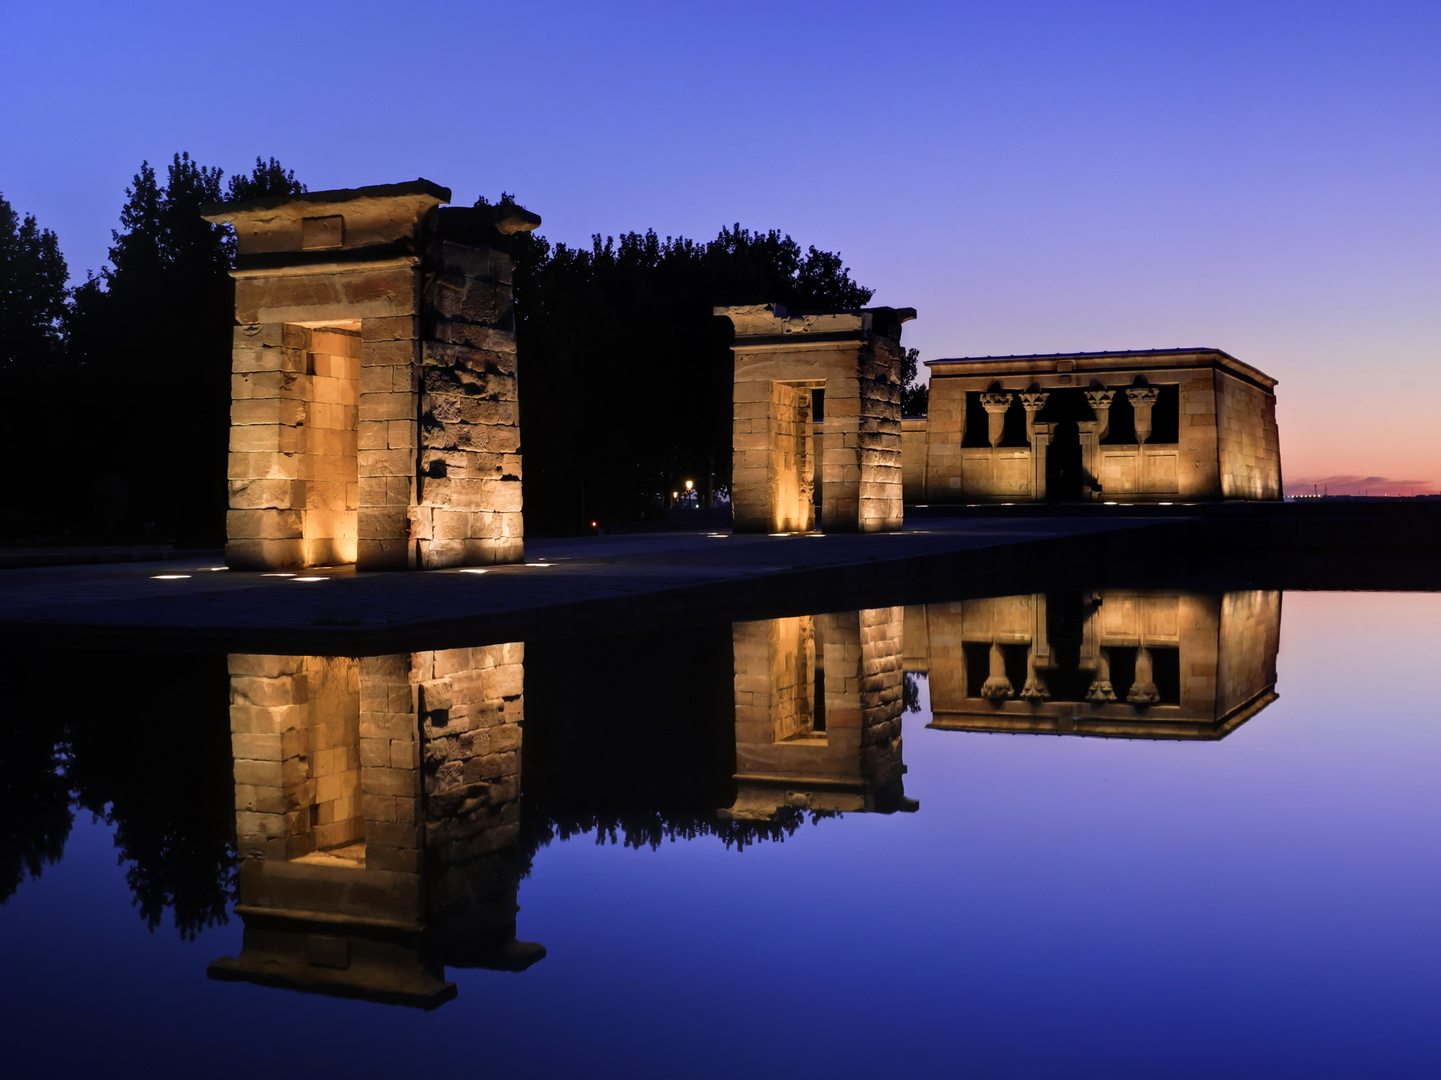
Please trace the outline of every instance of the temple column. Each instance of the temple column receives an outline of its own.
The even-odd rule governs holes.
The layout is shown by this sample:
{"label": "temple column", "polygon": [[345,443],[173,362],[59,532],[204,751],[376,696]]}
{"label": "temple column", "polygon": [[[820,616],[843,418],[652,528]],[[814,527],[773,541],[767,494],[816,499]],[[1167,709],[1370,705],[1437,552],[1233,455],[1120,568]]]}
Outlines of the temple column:
{"label": "temple column", "polygon": [[1031,422],[1030,427],[1031,455],[1031,466],[1032,470],[1031,481],[1033,496],[1036,500],[1045,499],[1047,492],[1047,462],[1049,445],[1054,437],[1055,424],[1047,422]]}
{"label": "temple column", "polygon": [[1094,415],[1096,420],[1078,422],[1082,454],[1082,467],[1090,482],[1084,493],[1094,500],[1103,497],[1099,468],[1099,445],[1109,432],[1109,410],[1114,397],[1114,391],[1102,389],[1090,389],[1085,392],[1086,400]]}
{"label": "temple column", "polygon": [[1006,391],[981,393],[981,402],[988,415],[988,438],[992,448],[998,447],[1003,435],[1005,414],[1009,409],[1013,396],[1012,392]]}
{"label": "temple column", "polygon": [[1129,387],[1126,392],[1134,410],[1134,423],[1138,444],[1145,444],[1152,431],[1152,410],[1158,396],[1158,390],[1153,387]]}
{"label": "temple column", "polygon": [[999,643],[993,642],[990,648],[989,659],[989,674],[980,692],[981,697],[997,703],[1010,699],[1013,693],[1013,687],[1005,671],[1004,653]]}

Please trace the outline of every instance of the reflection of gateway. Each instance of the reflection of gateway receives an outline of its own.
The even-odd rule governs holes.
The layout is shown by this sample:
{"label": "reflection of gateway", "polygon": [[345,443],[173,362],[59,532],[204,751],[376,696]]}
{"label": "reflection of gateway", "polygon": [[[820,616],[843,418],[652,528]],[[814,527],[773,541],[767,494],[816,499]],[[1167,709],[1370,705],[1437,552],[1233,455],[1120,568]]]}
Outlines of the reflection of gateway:
{"label": "reflection of gateway", "polygon": [[1221,739],[1277,698],[1275,685],[1281,602],[1279,591],[1247,591],[1210,595],[1162,591],[1110,590],[1087,594],[1039,594],[957,602],[905,609],[906,669],[928,673],[934,727],[944,729],[1186,739]]}
{"label": "reflection of gateway", "polygon": [[211,964],[211,977],[433,1008],[455,995],[455,985],[444,980],[444,966],[521,970],[545,955],[543,947],[514,940],[520,867],[517,851],[524,646],[508,645],[366,658],[254,655],[230,656],[231,715],[240,864],[237,912],[245,923],[242,955]]}
{"label": "reflection of gateway", "polygon": [[894,607],[854,612],[737,623],[733,628],[735,691],[736,801],[721,815],[735,819],[769,819],[786,809],[821,811],[914,811],[918,803],[903,796],[901,749],[902,680],[901,646],[902,608]]}

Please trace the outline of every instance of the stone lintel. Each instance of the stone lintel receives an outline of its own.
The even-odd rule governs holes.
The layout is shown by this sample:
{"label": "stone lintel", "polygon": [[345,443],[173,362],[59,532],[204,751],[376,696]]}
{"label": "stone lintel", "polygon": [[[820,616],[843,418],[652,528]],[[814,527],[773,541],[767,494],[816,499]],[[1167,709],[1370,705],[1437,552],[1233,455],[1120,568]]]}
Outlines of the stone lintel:
{"label": "stone lintel", "polygon": [[962,378],[993,379],[1037,377],[1045,388],[1052,388],[1046,376],[1070,376],[1069,385],[1085,387],[1090,377],[1124,374],[1170,374],[1186,370],[1221,369],[1268,393],[1273,393],[1278,380],[1218,349],[1182,349],[952,358],[924,362],[934,378]]}

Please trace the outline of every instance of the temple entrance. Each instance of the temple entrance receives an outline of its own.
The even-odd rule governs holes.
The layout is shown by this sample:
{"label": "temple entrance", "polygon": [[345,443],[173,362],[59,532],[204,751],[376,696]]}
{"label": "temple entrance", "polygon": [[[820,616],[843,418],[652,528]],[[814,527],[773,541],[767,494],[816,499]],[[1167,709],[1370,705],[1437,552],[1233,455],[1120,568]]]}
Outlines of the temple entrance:
{"label": "temple entrance", "polygon": [[1085,474],[1079,427],[1079,422],[1092,419],[1092,414],[1081,390],[1059,389],[1051,392],[1039,419],[1053,424],[1051,439],[1046,453],[1045,494],[1047,502],[1080,501],[1085,498],[1086,488],[1092,482]]}

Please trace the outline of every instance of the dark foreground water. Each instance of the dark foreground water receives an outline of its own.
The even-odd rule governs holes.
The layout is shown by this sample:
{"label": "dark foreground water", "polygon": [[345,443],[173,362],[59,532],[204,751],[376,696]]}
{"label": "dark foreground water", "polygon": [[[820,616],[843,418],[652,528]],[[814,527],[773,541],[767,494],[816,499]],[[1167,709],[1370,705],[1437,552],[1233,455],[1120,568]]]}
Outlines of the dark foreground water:
{"label": "dark foreground water", "polygon": [[[645,637],[359,660],[47,653],[8,660],[0,780],[0,1013],[6,1076],[858,1076],[1429,1077],[1441,1072],[1441,716],[1429,690],[1441,643],[1441,595],[1171,593],[1031,597],[762,623]],[[246,741],[240,728],[264,721],[291,733]]]}

